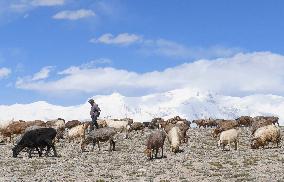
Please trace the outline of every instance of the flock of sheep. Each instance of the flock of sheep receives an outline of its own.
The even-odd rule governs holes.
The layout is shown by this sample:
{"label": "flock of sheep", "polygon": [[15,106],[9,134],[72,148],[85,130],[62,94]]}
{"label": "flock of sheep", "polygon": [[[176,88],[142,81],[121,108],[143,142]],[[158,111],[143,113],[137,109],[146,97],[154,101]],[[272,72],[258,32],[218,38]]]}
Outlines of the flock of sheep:
{"label": "flock of sheep", "polygon": [[[258,116],[253,118],[248,116],[243,116],[234,120],[214,119],[206,119],[194,120],[191,122],[177,116],[167,120],[160,118],[155,118],[150,122],[133,122],[131,118],[119,119],[98,119],[99,129],[90,130],[90,122],[82,122],[75,120],[65,122],[65,120],[60,118],[46,122],[38,120],[34,121],[15,121],[11,122],[5,126],[1,126],[0,131],[3,138],[3,142],[11,142],[16,143],[13,149],[13,157],[17,157],[20,152],[26,149],[31,158],[32,151],[36,150],[41,157],[45,150],[45,155],[49,155],[50,149],[53,149],[54,156],[58,156],[54,144],[60,140],[71,142],[80,141],[80,150],[83,152],[89,144],[92,144],[92,151],[97,144],[100,151],[100,142],[109,142],[109,151],[114,151],[117,138],[122,133],[127,140],[129,132],[140,131],[143,135],[145,128],[152,130],[145,143],[146,147],[144,152],[149,159],[153,159],[153,154],[157,159],[161,148],[161,158],[163,158],[163,152],[164,144],[167,138],[170,145],[170,150],[175,153],[179,152],[182,143],[188,143],[188,136],[187,132],[193,122],[200,128],[214,127],[212,137],[217,138],[219,135],[218,146],[224,150],[228,144],[230,150],[233,143],[236,151],[238,149],[241,127],[250,127],[252,132],[251,139],[251,148],[256,149],[267,146],[271,142],[278,146],[281,140],[279,124],[278,122],[279,118],[272,116],[268,117],[262,116]],[[15,135],[17,139],[14,139]]]}

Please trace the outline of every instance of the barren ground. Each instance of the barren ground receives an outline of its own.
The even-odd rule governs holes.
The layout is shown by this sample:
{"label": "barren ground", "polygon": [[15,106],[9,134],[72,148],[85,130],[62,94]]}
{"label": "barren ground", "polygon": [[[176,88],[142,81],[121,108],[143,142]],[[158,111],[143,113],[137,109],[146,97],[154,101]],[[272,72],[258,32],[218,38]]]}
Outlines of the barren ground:
{"label": "barren ground", "polygon": [[[273,181],[284,181],[284,147],[254,150],[249,148],[250,131],[246,128],[242,128],[242,133],[240,141],[240,151],[222,151],[216,147],[217,139],[213,139],[211,136],[212,129],[195,129],[188,130],[189,140],[188,144],[181,145],[182,152],[176,154],[169,152],[169,145],[167,140],[165,144],[165,158],[148,161],[143,152],[145,148],[144,144],[148,135],[154,130],[146,130],[145,134],[137,133],[130,133],[130,139],[118,139],[116,144],[117,150],[113,152],[108,152],[108,143],[103,144],[99,152],[97,148],[92,152],[87,152],[81,153],[79,149],[79,144],[75,143],[70,143],[62,141],[56,144],[57,151],[61,156],[57,158],[53,157],[43,157],[39,158],[37,154],[33,154],[33,158],[29,159],[26,152],[22,152],[18,158],[13,158],[11,149],[13,144],[0,145],[0,181],[201,181]],[[281,133],[284,137],[284,128],[282,128]],[[282,138],[282,145],[284,143]]]}

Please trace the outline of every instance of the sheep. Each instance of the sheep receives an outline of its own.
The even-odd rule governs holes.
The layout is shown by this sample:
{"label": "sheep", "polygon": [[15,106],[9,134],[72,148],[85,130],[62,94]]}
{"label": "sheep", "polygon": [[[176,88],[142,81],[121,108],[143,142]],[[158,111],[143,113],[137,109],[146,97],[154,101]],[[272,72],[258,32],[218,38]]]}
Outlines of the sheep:
{"label": "sheep", "polygon": [[102,128],[107,127],[107,124],[105,120],[99,119],[97,121],[99,128]]}
{"label": "sheep", "polygon": [[236,120],[239,127],[242,126],[248,127],[252,125],[253,119],[252,117],[248,116],[242,116],[236,119]]}
{"label": "sheep", "polygon": [[36,120],[32,121],[25,122],[27,123],[27,127],[34,126],[34,125],[44,127],[46,126],[46,123],[43,121],[39,120]]}
{"label": "sheep", "polygon": [[57,156],[57,152],[56,152],[54,144],[52,142],[56,135],[56,130],[52,128],[40,128],[38,129],[32,130],[25,133],[17,145],[12,149],[13,153],[13,157],[17,157],[17,156],[23,149],[27,147],[28,149],[29,154],[29,158],[31,158],[31,152],[35,147],[38,152],[38,153],[41,158],[42,153],[42,149],[45,147],[47,147],[47,149],[46,156],[49,152],[51,147],[53,149],[54,155],[55,156]]}
{"label": "sheep", "polygon": [[59,119],[47,121],[46,124],[47,127],[51,127],[57,130],[64,130],[65,128],[65,120],[61,118],[57,118]]}
{"label": "sheep", "polygon": [[171,151],[175,153],[179,152],[179,147],[181,143],[182,138],[181,135],[181,130],[178,128],[180,127],[174,126],[169,132],[167,136],[168,136],[168,140],[170,144],[171,150]]}
{"label": "sheep", "polygon": [[186,134],[189,128],[189,126],[188,125],[184,123],[179,123],[179,122],[175,125],[178,126],[181,132],[181,141],[183,141],[183,143],[187,143],[188,142],[188,138],[187,134]]}
{"label": "sheep", "polygon": [[229,145],[229,150],[231,150],[231,143],[234,143],[235,145],[235,150],[238,150],[239,142],[239,130],[235,129],[229,129],[231,130],[222,131],[220,135],[220,138],[218,142],[218,146],[219,148],[222,144],[222,148],[223,152],[225,150],[225,146],[228,145]]}
{"label": "sheep", "polygon": [[8,125],[7,128],[2,131],[3,138],[4,137],[9,137],[10,139],[9,141],[11,142],[13,138],[13,135],[18,135],[23,134],[28,125],[27,124],[26,122],[18,121],[14,122],[13,122]]}
{"label": "sheep", "polygon": [[218,126],[217,125],[217,124],[216,120],[209,118],[210,119],[205,119],[204,122],[204,126],[206,127],[210,127],[210,128]]}
{"label": "sheep", "polygon": [[161,148],[161,158],[163,158],[163,150],[164,142],[166,137],[166,133],[164,131],[158,130],[150,134],[146,142],[146,148],[144,152],[146,155],[150,160],[153,159],[153,152],[155,149],[155,158],[157,158],[157,155],[160,148]]}
{"label": "sheep", "polygon": [[67,133],[67,138],[69,142],[70,142],[76,138],[80,138],[81,139],[81,143],[85,138],[86,129],[90,126],[90,122],[86,122],[84,123],[83,123],[70,129]]}
{"label": "sheep", "polygon": [[100,147],[99,142],[104,142],[109,141],[110,145],[109,147],[109,151],[115,151],[115,144],[114,137],[117,133],[117,131],[112,127],[104,127],[106,128],[102,128],[96,129],[92,131],[88,134],[87,134],[85,138],[81,143],[81,148],[82,152],[83,152],[86,146],[91,143],[93,144],[92,150],[93,152],[95,144],[97,144],[100,151]]}
{"label": "sheep", "polygon": [[201,119],[197,120],[193,120],[192,123],[195,123],[199,129],[200,128],[202,127],[206,128],[206,125],[204,119]]}
{"label": "sheep", "polygon": [[276,125],[276,123],[279,127],[279,121],[278,123],[279,118],[274,116],[257,116],[253,118],[254,121],[258,121],[263,119],[268,121],[270,123]]}
{"label": "sheep", "polygon": [[145,127],[143,123],[137,122],[135,122],[131,124],[129,130],[129,132],[134,131],[136,131],[141,130],[143,135]]}
{"label": "sheep", "polygon": [[217,122],[218,127],[222,129],[224,130],[222,131],[228,130],[234,128],[238,126],[238,123],[234,120],[219,120],[221,121]]}
{"label": "sheep", "polygon": [[150,129],[156,129],[160,127],[159,124],[165,121],[163,120],[165,119],[159,118],[153,118],[149,124],[148,127]]}
{"label": "sheep", "polygon": [[78,120],[72,120],[70,121],[69,121],[65,124],[65,128],[70,129],[81,124],[82,123]]}
{"label": "sheep", "polygon": [[278,148],[281,139],[280,135],[280,131],[279,127],[272,125],[268,125],[257,129],[255,132],[251,141],[251,148],[253,149],[257,149],[262,146],[264,150],[264,147],[269,144],[269,142],[276,143]]}
{"label": "sheep", "polygon": [[125,132],[126,134],[125,133],[125,138],[128,138],[128,134],[130,126],[133,122],[133,120],[125,119],[127,120],[112,120],[108,119],[106,120],[105,120],[108,127],[112,127],[117,129],[117,131],[121,132]]}

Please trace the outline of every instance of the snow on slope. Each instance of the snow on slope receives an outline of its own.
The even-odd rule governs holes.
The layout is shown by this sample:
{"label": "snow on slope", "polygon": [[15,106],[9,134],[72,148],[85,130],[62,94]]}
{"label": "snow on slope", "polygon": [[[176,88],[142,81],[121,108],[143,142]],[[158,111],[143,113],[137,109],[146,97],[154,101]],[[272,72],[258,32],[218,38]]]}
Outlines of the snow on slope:
{"label": "snow on slope", "polygon": [[[163,93],[153,94],[141,97],[126,97],[116,93],[111,95],[94,97],[95,100],[99,105],[102,110],[100,118],[121,118],[128,117],[132,118],[136,121],[150,121],[152,118],[157,117],[169,118],[178,115],[191,120],[199,118],[223,118],[232,119],[242,115],[248,115],[252,116],[263,115],[274,115],[280,117],[280,123],[284,125],[284,97],[272,95],[254,95],[243,97],[235,97],[219,95],[208,91],[202,91],[194,89],[184,88]],[[84,120],[89,120],[89,114],[90,106],[88,102],[81,105],[67,107],[52,105],[45,102],[42,101],[29,104],[16,104],[9,106],[0,105],[0,121],[7,121],[13,119],[33,120],[36,119],[47,120],[60,117],[69,120],[75,119]]]}

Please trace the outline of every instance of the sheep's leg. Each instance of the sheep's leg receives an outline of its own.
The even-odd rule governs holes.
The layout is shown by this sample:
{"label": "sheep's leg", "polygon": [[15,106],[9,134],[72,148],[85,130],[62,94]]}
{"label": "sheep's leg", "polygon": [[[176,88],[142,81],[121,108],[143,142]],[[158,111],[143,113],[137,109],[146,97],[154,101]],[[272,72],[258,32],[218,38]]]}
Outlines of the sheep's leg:
{"label": "sheep's leg", "polygon": [[98,141],[97,139],[97,143],[99,151],[100,151],[99,139]]}
{"label": "sheep's leg", "polygon": [[96,144],[96,138],[95,140],[94,138],[92,147],[91,151],[94,151],[94,148]]}
{"label": "sheep's leg", "polygon": [[33,148],[29,148],[28,150],[29,156],[27,157],[31,158],[32,156],[31,157],[32,149]]}
{"label": "sheep's leg", "polygon": [[161,152],[162,154],[161,155],[163,159],[163,145],[161,148]]}
{"label": "sheep's leg", "polygon": [[51,150],[49,149],[52,148],[54,153],[54,157],[57,157],[58,156],[54,145],[52,142],[53,141],[46,141],[48,149],[47,151]]}
{"label": "sheep's leg", "polygon": [[157,158],[158,153],[158,149],[155,149],[155,158]]}
{"label": "sheep's leg", "polygon": [[115,151],[115,141],[113,140],[112,139],[113,151]]}
{"label": "sheep's leg", "polygon": [[38,152],[40,158],[42,156],[42,152],[40,151],[38,147],[36,147],[37,152]]}
{"label": "sheep's leg", "polygon": [[113,151],[112,150],[112,142],[110,138],[109,143],[109,152]]}

